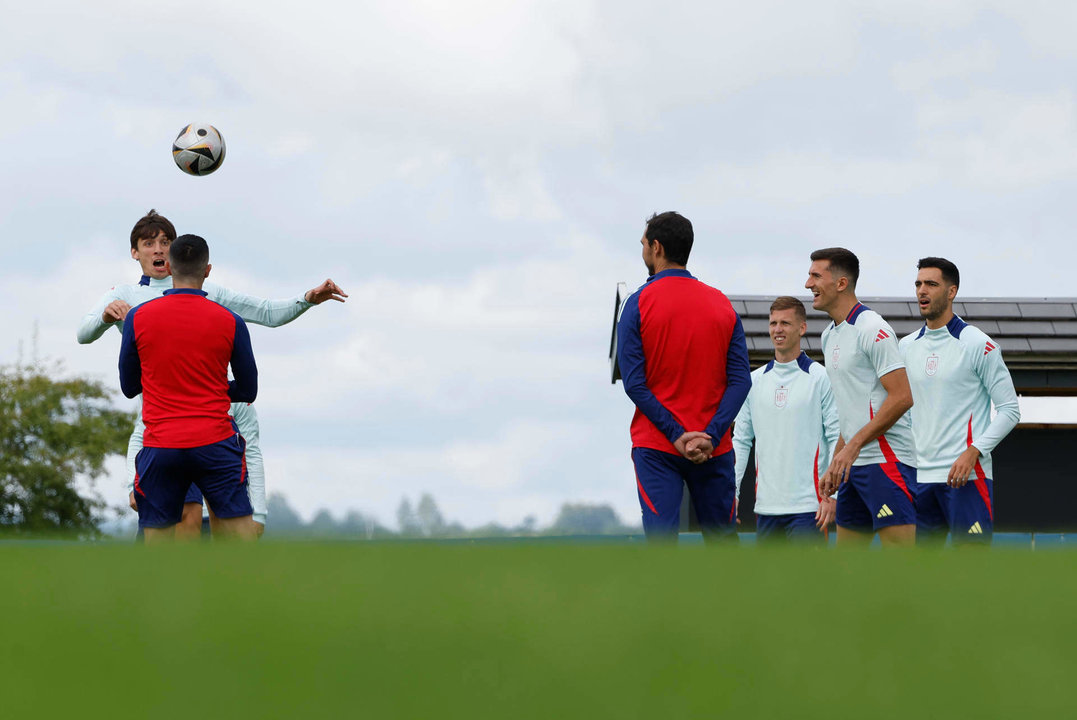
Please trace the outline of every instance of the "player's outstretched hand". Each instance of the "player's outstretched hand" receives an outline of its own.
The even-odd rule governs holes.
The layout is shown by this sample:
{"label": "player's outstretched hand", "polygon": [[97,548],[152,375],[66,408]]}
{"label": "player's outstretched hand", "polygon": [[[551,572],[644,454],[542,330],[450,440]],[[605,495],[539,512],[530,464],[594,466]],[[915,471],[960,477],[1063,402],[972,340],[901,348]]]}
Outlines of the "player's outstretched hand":
{"label": "player's outstretched hand", "polygon": [[320,285],[308,291],[304,295],[304,299],[308,302],[317,305],[331,299],[343,303],[348,296],[338,285],[336,285],[331,279],[327,279]]}
{"label": "player's outstretched hand", "polygon": [[965,485],[981,455],[979,450],[974,446],[970,446],[967,450],[961,454],[952,466],[948,474],[947,484],[951,487],[955,488],[959,488]]}
{"label": "player's outstretched hand", "polygon": [[816,521],[817,527],[821,530],[825,530],[835,518],[836,512],[836,501],[832,498],[823,496],[816,514]]}
{"label": "player's outstretched hand", "polygon": [[685,458],[697,464],[704,462],[709,458],[714,449],[709,435],[701,432],[690,431],[684,433],[674,444],[675,449]]}
{"label": "player's outstretched hand", "polygon": [[128,303],[122,300],[114,300],[106,306],[102,314],[102,321],[106,323],[111,323],[124,320],[131,307]]}
{"label": "player's outstretched hand", "polygon": [[129,505],[131,509],[137,512],[137,505],[135,497],[133,490],[129,495]]}

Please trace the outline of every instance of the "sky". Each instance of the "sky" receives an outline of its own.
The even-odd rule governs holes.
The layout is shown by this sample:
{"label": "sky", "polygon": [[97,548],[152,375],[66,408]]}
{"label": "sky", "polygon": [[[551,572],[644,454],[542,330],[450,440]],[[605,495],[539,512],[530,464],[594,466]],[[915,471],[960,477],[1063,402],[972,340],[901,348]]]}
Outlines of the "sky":
{"label": "sky", "polygon": [[[1077,166],[1077,6],[1054,2],[887,1],[741,2],[470,1],[260,2],[58,2],[43,0],[3,13],[12,27],[0,49],[0,301],[8,310],[0,343],[0,365],[40,356],[115,387],[117,407],[134,407],[118,393],[116,331],[85,347],[74,342],[78,321],[112,285],[137,282],[140,270],[129,254],[130,227],[151,207],[210,242],[213,280],[236,290],[271,298],[294,296],[330,277],[350,294],[346,303],[318,306],[282,329],[251,328],[260,373],[259,416],[269,492],[281,492],[302,515],[359,510],[392,527],[400,498],[432,493],[447,519],[465,524],[550,522],[563,502],[609,503],[629,523],[640,518],[627,436],[632,404],[609,379],[608,346],[615,285],[646,280],[638,242],[650,213],[676,209],[692,220],[697,238],[688,269],[728,294],[801,294],[811,249],[847,246],[862,259],[860,295],[911,296],[917,257],[942,254],[962,268],[961,297],[1074,297]],[[211,177],[187,177],[172,164],[170,142],[190,122],[211,122],[227,140],[227,159]],[[1073,418],[1073,402],[1022,400],[1026,419]],[[125,503],[121,458],[97,486],[109,504]]]}

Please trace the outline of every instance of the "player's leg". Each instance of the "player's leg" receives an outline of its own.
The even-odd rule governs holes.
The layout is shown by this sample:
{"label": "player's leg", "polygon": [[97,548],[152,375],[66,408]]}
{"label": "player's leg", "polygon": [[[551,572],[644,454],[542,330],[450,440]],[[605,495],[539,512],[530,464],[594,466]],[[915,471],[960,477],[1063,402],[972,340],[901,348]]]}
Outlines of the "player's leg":
{"label": "player's leg", "polygon": [[871,513],[862,496],[863,486],[862,474],[855,465],[850,471],[847,480],[839,487],[836,502],[837,546],[842,547],[866,547],[870,544],[874,536]]}
{"label": "player's leg", "polygon": [[203,526],[203,500],[202,495],[197,486],[192,483],[188,489],[184,500],[183,513],[175,533],[176,539],[183,540],[196,540],[201,539]]}
{"label": "player's leg", "polygon": [[641,508],[643,528],[648,541],[676,541],[680,522],[680,512],[684,483],[677,460],[684,460],[679,456],[648,448],[633,448],[632,456],[637,482],[637,491]]}
{"label": "player's leg", "polygon": [[874,527],[884,547],[902,547],[914,545],[916,536],[916,511],[913,493],[917,491],[916,469],[899,462],[888,462],[883,464],[865,466],[867,473],[868,496],[866,501],[870,510],[874,512]]}
{"label": "player's leg", "polygon": [[682,470],[704,539],[708,543],[734,543],[740,541],[736,531],[734,461],[734,453],[728,452],[700,464],[695,464],[683,458],[677,458],[682,463]]}
{"label": "player's leg", "polygon": [[783,516],[784,520],[784,536],[791,542],[797,544],[826,544],[827,535],[816,525],[816,512],[805,512],[803,513],[795,513]]}
{"label": "player's leg", "polygon": [[136,473],[134,483],[134,493],[137,499],[140,526],[144,532],[144,539],[147,544],[157,544],[172,540],[175,536],[175,527],[182,515],[183,499],[186,485],[181,479],[185,474],[185,451],[181,450],[154,448],[143,448],[136,457]]}
{"label": "player's leg", "polygon": [[191,449],[191,453],[199,470],[198,484],[212,513],[216,516],[215,539],[256,539],[257,535],[251,518],[252,510],[246,487],[247,483],[243,439],[237,432],[234,436],[218,443]]}
{"label": "player's leg", "polygon": [[[137,412],[133,429],[129,439],[126,461],[127,483],[127,488],[129,492],[129,507],[138,514],[137,499],[134,489],[136,474],[136,459],[139,452],[142,448],[142,440],[144,427],[141,414],[141,395],[138,396],[139,407]],[[144,541],[144,529],[139,523],[136,538],[136,542]]]}
{"label": "player's leg", "polygon": [[949,520],[952,542],[955,547],[990,547],[993,535],[993,483],[991,479],[973,479],[960,488],[949,488]]}
{"label": "player's leg", "polygon": [[765,545],[778,544],[785,540],[785,530],[784,515],[774,515],[756,514],[756,542],[760,545]]}
{"label": "player's leg", "polygon": [[236,425],[246,444],[245,453],[248,477],[248,495],[252,506],[254,527],[260,537],[264,531],[268,512],[267,506],[263,458],[260,446],[260,436],[257,414],[253,406],[247,403],[234,403],[231,408]]}
{"label": "player's leg", "polygon": [[915,492],[916,526],[916,544],[920,546],[937,548],[943,546],[949,529],[948,514],[948,486],[944,483],[918,483]]}

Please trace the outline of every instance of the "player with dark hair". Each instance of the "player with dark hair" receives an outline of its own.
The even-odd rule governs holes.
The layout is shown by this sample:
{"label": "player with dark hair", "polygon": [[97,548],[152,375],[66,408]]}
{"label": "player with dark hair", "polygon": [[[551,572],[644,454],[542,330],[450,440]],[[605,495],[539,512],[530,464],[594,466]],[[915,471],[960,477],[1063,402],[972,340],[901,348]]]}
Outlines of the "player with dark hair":
{"label": "player with dark hair", "polygon": [[877,532],[883,545],[912,545],[915,541],[916,459],[908,410],[914,404],[893,328],[880,316],[856,299],[856,285],[859,274],[859,261],[853,253],[843,248],[828,248],[813,252],[806,286],[813,294],[813,307],[827,313],[833,321],[823,332],[822,341],[826,369],[837,405],[841,433],[830,465],[820,481],[820,492],[826,496],[838,489],[836,516],[839,544],[867,544]]}
{"label": "player with dark hair", "polygon": [[[136,458],[135,492],[140,525],[149,544],[173,538],[182,515],[185,496],[191,483],[199,487],[216,517],[219,537],[257,538],[246,486],[247,478],[243,439],[228,412],[232,402],[253,402],[257,394],[257,371],[246,325],[238,315],[207,299],[207,293],[200,288],[211,269],[206,241],[194,235],[182,235],[170,245],[168,266],[174,285],[160,297],[131,309],[125,316],[119,359],[120,387],[128,398],[143,394],[144,445]],[[230,366],[236,380],[227,379]]]}
{"label": "player with dark hair", "polygon": [[826,370],[801,350],[801,340],[807,331],[805,307],[799,299],[782,295],[770,307],[769,332],[775,351],[774,359],[752,372],[751,390],[734,423],[733,436],[738,494],[754,438],[755,444],[757,537],[760,542],[783,539],[814,542],[825,542],[825,530],[834,519],[835,500],[819,493],[819,472],[827,467],[839,435],[838,415]]}
{"label": "player with dark hair", "polygon": [[625,391],[637,407],[631,424],[632,453],[645,532],[649,540],[677,539],[683,488],[686,483],[706,541],[736,539],[734,462],[729,428],[750,389],[749,359],[741,321],[724,293],[697,280],[685,268],[694,238],[691,222],[674,211],[649,217],[641,242],[643,260],[650,276],[644,286],[626,300],[618,325],[618,359]]}
{"label": "player with dark hair", "polygon": [[[132,307],[161,295],[173,285],[166,263],[170,246],[177,236],[172,222],[151,209],[131,230],[131,257],[141,265],[142,276],[138,284],[113,286],[81,321],[77,334],[78,342],[84,344],[98,340],[112,325],[122,332],[124,318]],[[203,287],[210,299],[237,313],[247,322],[275,328],[292,321],[311,307],[330,299],[343,302],[347,295],[330,279],[300,296],[278,300],[267,300],[237,293],[207,281]],[[263,531],[267,515],[264,469],[260,447],[258,421],[254,407],[247,403],[232,404],[232,414],[246,442],[246,458],[250,480],[248,487],[254,512],[253,518],[259,532]],[[185,537],[196,537],[202,532],[202,497],[196,486],[192,486],[177,533]],[[131,508],[135,509],[134,483],[135,471],[134,458],[142,447],[143,425],[140,411],[129,442],[127,464]]]}
{"label": "player with dark hair", "polygon": [[[952,309],[961,279],[955,264],[943,258],[929,257],[919,260],[915,287],[920,313],[926,324],[917,332],[904,337],[898,345],[904,358],[915,403],[911,413],[918,465],[917,516],[917,543],[942,543],[948,530],[955,545],[974,543],[989,545],[993,534],[993,478],[991,452],[1021,419],[1016,392],[998,343],[977,328],[964,322]],[[997,411],[993,420],[991,414],[992,403]]]}

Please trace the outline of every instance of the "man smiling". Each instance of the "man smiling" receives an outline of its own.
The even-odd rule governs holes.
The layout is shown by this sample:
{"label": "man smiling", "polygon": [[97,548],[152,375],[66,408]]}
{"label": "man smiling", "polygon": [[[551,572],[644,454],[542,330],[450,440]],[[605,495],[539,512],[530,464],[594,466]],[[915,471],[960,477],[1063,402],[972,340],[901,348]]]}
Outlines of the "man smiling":
{"label": "man smiling", "polygon": [[839,434],[838,416],[826,370],[801,351],[801,340],[807,331],[806,311],[802,302],[794,297],[784,296],[776,299],[770,307],[769,332],[775,351],[774,359],[752,372],[751,390],[734,423],[733,435],[738,499],[741,479],[747,466],[753,438],[755,442],[757,539],[761,542],[772,540],[825,541],[823,532],[835,516],[835,500],[819,494],[818,482],[820,473],[828,464]]}
{"label": "man smiling", "polygon": [[[1017,396],[999,344],[952,312],[960,281],[957,265],[943,258],[929,257],[920,260],[915,284],[920,313],[925,322],[924,328],[902,339],[899,346],[904,358],[915,403],[912,414],[918,468],[917,511],[917,543],[941,543],[949,530],[953,544],[990,544],[993,531],[993,480],[991,452],[1021,419]],[[998,413],[991,419],[992,403]]]}
{"label": "man smiling", "polygon": [[914,403],[893,329],[883,318],[856,299],[856,286],[859,276],[859,259],[845,248],[828,248],[813,252],[806,287],[813,293],[813,307],[827,313],[833,321],[822,334],[824,358],[838,408],[841,433],[832,462],[820,482],[820,492],[825,496],[838,489],[836,516],[839,545],[868,544],[876,532],[884,546],[910,545],[915,542],[916,521],[914,499],[916,473],[911,421],[906,412]]}

